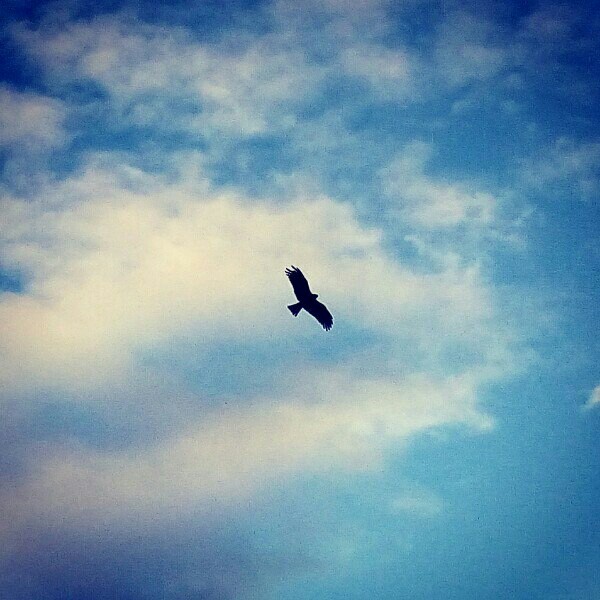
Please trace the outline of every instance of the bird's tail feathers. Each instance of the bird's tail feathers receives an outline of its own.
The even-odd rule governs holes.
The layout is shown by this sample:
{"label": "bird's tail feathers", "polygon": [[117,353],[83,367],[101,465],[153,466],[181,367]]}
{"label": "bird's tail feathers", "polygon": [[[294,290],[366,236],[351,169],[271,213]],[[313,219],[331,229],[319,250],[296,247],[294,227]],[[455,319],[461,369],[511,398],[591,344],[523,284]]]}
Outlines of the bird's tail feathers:
{"label": "bird's tail feathers", "polygon": [[302,309],[302,307],[301,303],[295,303],[297,304],[288,305],[287,307],[294,316],[297,316]]}

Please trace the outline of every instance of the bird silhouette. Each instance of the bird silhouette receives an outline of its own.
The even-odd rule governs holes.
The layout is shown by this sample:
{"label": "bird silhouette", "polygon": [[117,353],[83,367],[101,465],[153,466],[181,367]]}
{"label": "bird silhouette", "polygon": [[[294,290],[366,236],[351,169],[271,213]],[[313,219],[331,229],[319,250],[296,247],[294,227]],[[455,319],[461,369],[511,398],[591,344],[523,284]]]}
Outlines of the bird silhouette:
{"label": "bird silhouette", "polygon": [[317,300],[318,294],[312,294],[307,280],[300,269],[292,265],[292,268],[286,268],[285,272],[290,281],[298,301],[296,304],[288,305],[288,308],[296,317],[303,308],[310,314],[320,323],[325,330],[330,330],[333,325],[333,318],[326,306]]}

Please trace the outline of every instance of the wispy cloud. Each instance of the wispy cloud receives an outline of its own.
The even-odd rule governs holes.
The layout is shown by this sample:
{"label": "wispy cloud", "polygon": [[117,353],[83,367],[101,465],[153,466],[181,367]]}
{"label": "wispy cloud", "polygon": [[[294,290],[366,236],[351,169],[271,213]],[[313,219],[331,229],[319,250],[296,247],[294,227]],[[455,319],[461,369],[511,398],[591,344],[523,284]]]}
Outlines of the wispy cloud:
{"label": "wispy cloud", "polygon": [[[418,58],[401,44],[383,45],[377,20],[349,18],[352,12],[336,4],[326,8],[320,25],[332,35],[332,46],[319,59],[306,51],[302,14],[284,18],[285,6],[274,6],[275,30],[263,35],[227,35],[203,43],[184,30],[132,22],[131,16],[109,16],[37,29],[15,28],[16,38],[45,71],[47,87],[68,98],[77,86],[89,86],[76,109],[98,106],[109,130],[147,129],[164,134],[190,134],[207,144],[202,148],[143,147],[138,156],[123,150],[81,153],[68,174],[47,174],[45,186],[5,197],[6,228],[2,234],[3,265],[21,276],[23,290],[0,296],[3,401],[17,393],[34,415],[46,395],[74,406],[91,407],[109,424],[139,420],[139,407],[144,405],[156,439],[131,440],[120,448],[87,448],[85,439],[48,444],[44,453],[29,452],[24,474],[1,502],[13,518],[12,533],[38,519],[88,526],[90,514],[107,521],[173,519],[176,511],[224,510],[262,491],[275,477],[280,482],[295,474],[380,469],[389,449],[428,429],[461,424],[485,431],[494,423],[479,407],[481,388],[515,369],[519,334],[505,320],[492,288],[476,261],[441,261],[430,267],[398,262],[386,246],[386,230],[361,222],[358,207],[322,192],[332,168],[325,159],[337,158],[349,181],[360,181],[352,172],[366,144],[373,148],[371,194],[376,193],[389,156],[379,140],[353,128],[345,115],[331,110],[342,101],[337,92],[349,84],[364,86],[378,103],[414,100],[420,94]],[[468,228],[482,232],[496,227],[497,197],[468,184],[426,174],[431,146],[414,143],[384,173],[387,193],[408,233]],[[274,361],[248,360],[252,368],[269,374],[269,391],[258,394],[247,388],[227,409],[225,390],[210,400],[201,379],[149,363],[147,357],[169,347],[174,354],[183,338],[186,352],[197,346],[197,362],[216,345],[274,345]],[[277,355],[276,339],[289,338],[308,344],[302,322],[291,320],[285,310],[291,294],[282,270],[291,263],[304,267],[334,312],[337,324],[366,334],[353,342],[353,356],[325,348],[329,363],[318,367],[309,352],[294,353],[294,359]],[[242,169],[238,146],[260,136],[278,137],[295,163],[275,170],[278,178],[249,194],[243,186],[223,185],[212,166],[231,155],[230,169]],[[93,142],[98,133],[74,118],[79,134]],[[310,390],[305,389],[300,364],[310,376]],[[369,31],[358,43],[353,31]],[[282,366],[286,369],[286,384],[278,380]],[[326,340],[340,336],[337,325]]]}
{"label": "wispy cloud", "polygon": [[[171,519],[175,510],[178,514],[213,511],[216,504],[236,504],[259,491],[269,482],[299,471],[321,473],[333,470],[362,471],[380,469],[384,450],[393,442],[397,444],[418,432],[435,427],[462,423],[481,430],[491,428],[491,420],[477,411],[474,383],[467,378],[451,378],[445,381],[435,381],[415,376],[400,384],[389,380],[361,380],[348,370],[337,373],[310,372],[312,395],[306,399],[306,385],[290,389],[291,395],[269,400],[255,400],[251,408],[225,409],[204,418],[203,422],[142,453],[137,449],[115,452],[92,452],[79,447],[67,451],[47,447],[31,466],[30,474],[2,499],[3,511],[12,517],[5,527],[6,532],[41,517],[58,522],[66,519],[73,525],[91,526],[96,520],[126,522],[132,516],[143,525],[148,520]],[[411,510],[428,502],[413,495],[393,503],[397,510]]]}
{"label": "wispy cloud", "polygon": [[598,193],[600,177],[600,143],[596,141],[579,142],[563,137],[559,139],[540,156],[533,157],[526,160],[523,166],[523,176],[525,181],[539,191],[555,193],[558,187],[576,199],[585,200],[590,200]]}
{"label": "wispy cloud", "polygon": [[177,129],[204,135],[223,134],[241,137],[287,129],[295,125],[297,108],[317,93],[322,76],[322,69],[307,62],[302,52],[279,35],[210,44],[197,43],[182,30],[135,24],[112,17],[103,17],[88,23],[69,23],[57,30],[35,32],[22,28],[16,34],[31,55],[45,66],[54,85],[66,85],[81,79],[96,82],[109,96],[111,109],[118,111],[118,117],[137,126]]}
{"label": "wispy cloud", "polygon": [[[492,293],[474,269],[453,265],[442,271],[421,273],[394,263],[381,246],[381,232],[360,225],[352,209],[326,197],[302,198],[283,204],[248,199],[234,190],[215,189],[201,176],[188,173],[184,158],[176,181],[122,164],[122,155],[91,160],[81,172],[45,188],[43,197],[8,199],[5,205],[8,225],[1,244],[7,264],[26,279],[22,293],[4,293],[0,300],[4,399],[18,392],[28,407],[40,402],[39,391],[63,394],[69,403],[92,404],[111,422],[139,409],[140,403],[163,415],[165,429],[156,443],[122,450],[92,451],[70,443],[30,455],[25,477],[2,499],[15,527],[41,517],[79,522],[87,513],[120,520],[130,513],[167,518],[175,505],[198,511],[209,501],[223,506],[260,491],[266,482],[300,472],[327,472],[332,469],[368,469],[382,463],[391,442],[401,443],[420,431],[459,423],[485,430],[493,423],[478,407],[479,388],[513,370],[512,333],[497,319]],[[374,353],[365,339],[354,359],[333,356],[327,367],[309,367],[310,386],[288,359],[285,383],[273,386],[271,396],[258,397],[248,389],[244,401],[223,410],[205,403],[202,384],[186,392],[173,373],[173,389],[147,395],[161,375],[144,364],[143,353],[185,335],[203,348],[222,342],[232,344],[301,335],[305,324],[290,320],[285,310],[291,291],[281,269],[292,262],[303,265],[340,322],[369,332],[382,342]],[[186,410],[188,425],[170,415],[172,405]],[[293,359],[309,365],[309,356]]]}
{"label": "wispy cloud", "polygon": [[391,508],[392,512],[397,513],[406,514],[423,518],[431,518],[440,515],[444,509],[444,504],[442,499],[437,495],[428,490],[414,486],[404,491],[394,498],[391,503]]}
{"label": "wispy cloud", "polygon": [[403,218],[408,219],[413,226],[426,229],[444,229],[465,225],[469,227],[487,227],[492,225],[496,216],[496,199],[489,193],[475,189],[473,185],[432,179],[425,174],[425,166],[431,154],[431,147],[422,142],[412,142],[382,173],[385,190],[390,199],[395,200]]}
{"label": "wispy cloud", "polygon": [[441,24],[434,53],[438,78],[452,86],[463,86],[474,81],[478,81],[488,79],[496,75],[510,64],[510,56],[500,28],[493,22],[466,12],[455,12]]}
{"label": "wispy cloud", "polygon": [[21,149],[31,152],[42,152],[62,144],[66,141],[67,136],[64,125],[67,110],[62,101],[31,92],[22,92],[12,89],[4,84],[0,89],[0,146],[13,150]]}
{"label": "wispy cloud", "polygon": [[591,393],[584,407],[585,410],[590,410],[596,408],[596,406],[600,405],[600,385],[597,385]]}

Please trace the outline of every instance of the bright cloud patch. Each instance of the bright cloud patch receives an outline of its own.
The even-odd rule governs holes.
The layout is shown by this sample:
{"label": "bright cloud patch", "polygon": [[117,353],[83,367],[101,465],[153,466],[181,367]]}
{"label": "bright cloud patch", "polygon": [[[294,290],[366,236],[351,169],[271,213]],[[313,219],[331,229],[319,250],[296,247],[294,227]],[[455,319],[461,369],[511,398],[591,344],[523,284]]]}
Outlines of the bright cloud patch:
{"label": "bright cloud patch", "polygon": [[[420,274],[393,262],[380,246],[380,232],[360,226],[350,209],[325,197],[299,198],[286,204],[246,200],[237,193],[215,190],[202,178],[184,177],[176,184],[128,167],[91,162],[79,175],[48,187],[42,198],[8,200],[5,212],[9,225],[2,242],[6,264],[23,275],[26,282],[24,293],[5,293],[0,300],[4,389],[28,395],[39,389],[61,389],[72,398],[112,389],[120,381],[119,410],[145,402],[138,383],[148,370],[139,359],[145,349],[164,346],[183,334],[201,347],[303,335],[329,335],[334,345],[338,329],[353,326],[377,335],[382,341],[381,348],[324,368],[313,365],[304,374],[290,364],[286,388],[276,388],[272,397],[262,398],[247,390],[252,407],[227,410],[206,409],[196,426],[181,429],[145,452],[92,453],[56,448],[30,464],[28,478],[3,501],[17,522],[35,514],[102,514],[106,517],[150,510],[170,512],[172,506],[199,506],[208,498],[224,500],[248,494],[278,474],[335,468],[367,468],[380,462],[389,443],[433,427],[461,422],[485,430],[491,423],[477,408],[478,386],[511,368],[506,352],[510,332],[497,323],[491,295],[475,269],[450,267],[439,273]],[[293,320],[284,308],[293,298],[282,268],[290,264],[301,264],[335,313],[336,329],[325,334],[310,321]],[[173,405],[180,393],[175,388],[156,404]],[[202,404],[203,389],[193,391]],[[465,354],[453,358],[451,349]]]}
{"label": "bright cloud patch", "polygon": [[524,180],[538,190],[551,189],[565,190],[575,198],[583,200],[592,200],[597,194],[599,189],[600,173],[600,143],[596,141],[583,143],[576,143],[571,139],[564,137],[559,139],[539,157],[531,158],[524,163],[523,174]]}
{"label": "bright cloud patch", "polygon": [[290,325],[282,308],[290,298],[287,281],[280,276],[285,265],[296,263],[306,267],[341,320],[350,320],[370,330],[411,337],[418,353],[430,354],[430,336],[459,345],[473,345],[486,355],[493,355],[498,343],[491,343],[494,315],[489,292],[471,267],[418,276],[405,266],[394,264],[380,248],[378,231],[363,229],[355,220],[350,209],[325,198],[307,198],[279,206],[264,202],[247,203],[233,193],[211,191],[205,181],[191,181],[175,186],[125,167],[110,172],[92,164],[78,176],[45,189],[44,197],[27,201],[15,199],[6,203],[7,227],[3,242],[6,266],[24,274],[27,294],[4,294],[0,307],[5,333],[3,340],[3,380],[7,383],[42,381],[76,386],[110,377],[127,366],[135,350],[186,330],[206,341],[222,337],[281,335]]}
{"label": "bright cloud patch", "polygon": [[[3,509],[15,525],[23,519],[44,517],[53,521],[66,518],[77,523],[126,518],[133,513],[143,521],[171,518],[173,512],[182,513],[213,510],[215,500],[221,503],[239,502],[269,482],[298,471],[325,472],[335,470],[360,471],[380,468],[384,450],[393,442],[402,442],[409,436],[432,427],[462,423],[481,429],[490,428],[491,421],[477,412],[474,382],[464,378],[455,378],[444,381],[429,381],[421,377],[411,377],[398,384],[391,381],[354,379],[347,371],[336,375],[310,372],[315,391],[306,402],[303,389],[295,390],[296,395],[261,401],[254,409],[230,410],[226,408],[199,425],[140,455],[139,451],[102,453],[58,450],[48,457],[39,457],[26,481],[3,499]],[[402,496],[394,502],[394,509],[431,513],[435,509],[426,497]]]}
{"label": "bright cloud patch", "polygon": [[86,24],[69,24],[66,31],[34,32],[23,29],[18,34],[33,58],[45,64],[51,77],[64,85],[80,80],[95,81],[111,96],[110,110],[118,112],[118,118],[139,126],[184,130],[207,136],[218,133],[248,136],[288,129],[296,124],[295,114],[299,106],[318,90],[323,70],[306,62],[302,53],[288,43],[284,37],[276,36],[234,45],[225,42],[220,46],[196,43],[181,30],[166,31],[159,27],[130,27],[119,19],[105,18]]}

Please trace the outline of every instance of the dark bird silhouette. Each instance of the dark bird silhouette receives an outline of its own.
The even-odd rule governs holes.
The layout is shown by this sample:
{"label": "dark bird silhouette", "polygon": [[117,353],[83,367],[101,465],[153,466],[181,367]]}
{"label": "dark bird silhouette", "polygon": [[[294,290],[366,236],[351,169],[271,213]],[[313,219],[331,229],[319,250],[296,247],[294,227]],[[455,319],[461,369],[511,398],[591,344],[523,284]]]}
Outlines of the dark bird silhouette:
{"label": "dark bird silhouette", "polygon": [[333,317],[325,305],[316,300],[319,294],[312,294],[307,280],[299,268],[292,265],[292,269],[286,268],[285,272],[290,281],[299,303],[287,306],[294,316],[297,316],[302,309],[304,309],[315,318],[322,326],[326,331],[330,330],[333,324]]}

